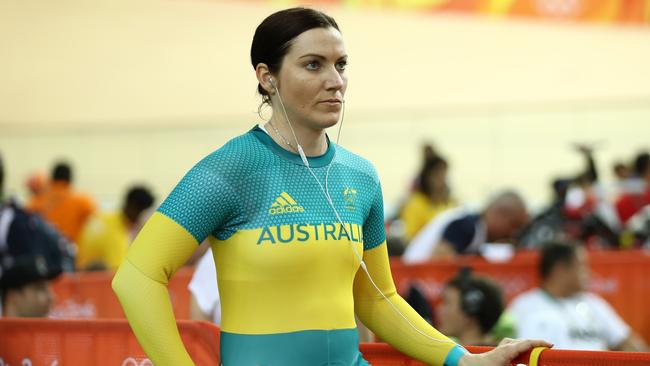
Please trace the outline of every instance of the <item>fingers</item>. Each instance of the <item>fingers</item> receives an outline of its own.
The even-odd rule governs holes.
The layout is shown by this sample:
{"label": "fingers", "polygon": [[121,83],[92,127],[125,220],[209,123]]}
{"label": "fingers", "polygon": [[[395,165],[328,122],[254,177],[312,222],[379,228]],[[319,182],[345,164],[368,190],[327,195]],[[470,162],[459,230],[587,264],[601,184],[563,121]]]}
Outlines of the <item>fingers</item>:
{"label": "fingers", "polygon": [[500,346],[508,344],[510,344],[517,341],[517,340],[510,338],[503,338],[499,344],[498,345]]}
{"label": "fingers", "polygon": [[504,338],[500,343],[498,347],[494,350],[496,354],[499,354],[504,357],[509,361],[515,358],[522,353],[536,347],[552,347],[553,345],[545,341],[541,340],[517,340],[508,338]]}
{"label": "fingers", "polygon": [[517,355],[521,353],[536,347],[552,347],[553,345],[545,341],[541,340],[516,340],[509,344],[516,350]]}
{"label": "fingers", "polygon": [[528,340],[533,348],[536,347],[546,347],[551,348],[555,345],[544,340]]}
{"label": "fingers", "polygon": [[546,347],[550,348],[554,345],[550,343],[543,340],[521,340],[509,338],[504,338],[499,344],[499,346],[511,344],[525,344],[528,348],[541,347]]}

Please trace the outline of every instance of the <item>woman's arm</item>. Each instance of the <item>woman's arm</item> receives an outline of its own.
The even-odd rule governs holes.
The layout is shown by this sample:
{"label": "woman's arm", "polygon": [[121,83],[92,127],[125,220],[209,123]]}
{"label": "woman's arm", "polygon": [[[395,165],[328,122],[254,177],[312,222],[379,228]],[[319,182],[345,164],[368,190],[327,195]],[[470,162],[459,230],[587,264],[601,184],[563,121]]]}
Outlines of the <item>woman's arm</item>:
{"label": "woman's arm", "polygon": [[456,366],[461,358],[467,351],[439,332],[419,316],[397,293],[392,278],[389,265],[386,244],[383,243],[377,247],[364,251],[363,256],[367,268],[375,283],[388,300],[383,297],[372,283],[363,269],[359,269],[355,279],[354,287],[355,311],[362,322],[383,340],[407,355],[432,365]]}
{"label": "woman's arm", "polygon": [[198,247],[196,239],[181,226],[160,212],[156,212],[147,222],[128,251],[126,258],[119,268],[112,282],[113,288],[118,297],[129,322],[140,344],[148,356],[156,366],[177,366],[194,365],[181,340],[170,301],[167,286],[169,279],[187,260]]}
{"label": "woman's arm", "polygon": [[421,318],[396,292],[390,271],[386,246],[385,242],[379,246],[365,251],[363,257],[367,268],[377,286],[390,301],[390,303],[383,297],[368,278],[367,274],[361,268],[357,273],[354,286],[355,311],[364,324],[389,344],[409,356],[432,365],[457,366],[503,366],[523,352],[535,347],[552,347],[549,343],[537,340],[520,340],[504,339],[498,347],[491,351],[483,354],[471,354],[442,334]]}

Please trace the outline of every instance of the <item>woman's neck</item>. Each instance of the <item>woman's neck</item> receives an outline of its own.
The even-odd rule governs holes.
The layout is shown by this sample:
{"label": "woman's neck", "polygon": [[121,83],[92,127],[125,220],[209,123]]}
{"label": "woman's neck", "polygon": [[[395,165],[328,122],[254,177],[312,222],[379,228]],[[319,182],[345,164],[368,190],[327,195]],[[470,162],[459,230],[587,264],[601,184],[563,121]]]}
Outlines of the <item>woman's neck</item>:
{"label": "woman's neck", "polygon": [[266,123],[265,128],[276,143],[291,152],[298,153],[296,137],[306,156],[319,156],[323,154],[327,151],[327,142],[326,135],[324,130],[306,128],[295,123],[291,125],[293,132],[284,118],[280,119],[275,117],[276,113],[270,121]]}

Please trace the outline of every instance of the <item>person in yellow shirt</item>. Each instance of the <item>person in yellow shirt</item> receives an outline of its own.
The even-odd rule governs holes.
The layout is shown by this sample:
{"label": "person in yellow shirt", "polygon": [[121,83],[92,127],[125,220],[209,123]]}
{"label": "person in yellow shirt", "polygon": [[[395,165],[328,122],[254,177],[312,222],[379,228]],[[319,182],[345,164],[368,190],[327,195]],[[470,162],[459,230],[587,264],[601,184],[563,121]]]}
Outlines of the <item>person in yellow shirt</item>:
{"label": "person in yellow shirt", "polygon": [[426,160],[418,177],[416,188],[404,205],[400,215],[400,218],[405,225],[406,239],[410,240],[434,217],[440,213],[449,209],[455,206],[455,202],[450,198],[450,192],[447,181],[448,164],[445,159],[438,155],[434,155]]}
{"label": "person in yellow shirt", "polygon": [[121,263],[134,236],[134,232],[144,211],[151,207],[154,201],[154,197],[146,187],[136,186],[128,190],[122,209],[117,211],[96,214],[90,219],[80,235],[79,248],[77,259],[77,268],[84,270],[95,270],[106,269],[115,270]]}

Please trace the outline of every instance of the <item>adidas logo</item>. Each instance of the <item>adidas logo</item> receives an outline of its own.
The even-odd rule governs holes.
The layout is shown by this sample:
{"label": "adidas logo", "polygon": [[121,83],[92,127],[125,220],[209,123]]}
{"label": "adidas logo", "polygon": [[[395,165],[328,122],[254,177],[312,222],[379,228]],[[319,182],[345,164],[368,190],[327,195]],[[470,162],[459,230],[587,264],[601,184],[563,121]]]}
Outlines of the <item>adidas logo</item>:
{"label": "adidas logo", "polygon": [[297,202],[286,192],[282,192],[276,199],[267,212],[271,215],[283,214],[288,213],[299,213],[304,212],[304,207],[297,204]]}

